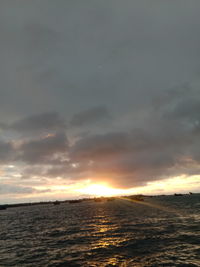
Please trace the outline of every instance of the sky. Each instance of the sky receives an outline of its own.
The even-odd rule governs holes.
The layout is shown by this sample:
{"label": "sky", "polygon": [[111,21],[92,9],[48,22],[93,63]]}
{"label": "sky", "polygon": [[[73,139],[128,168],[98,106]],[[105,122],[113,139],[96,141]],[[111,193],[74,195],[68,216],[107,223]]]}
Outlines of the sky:
{"label": "sky", "polygon": [[100,0],[67,0],[1,0],[0,5],[0,143],[0,203],[11,203],[75,198],[97,194],[127,194],[131,193],[160,194],[200,192],[200,52],[200,15],[200,0],[170,0],[166,1],[158,0]]}

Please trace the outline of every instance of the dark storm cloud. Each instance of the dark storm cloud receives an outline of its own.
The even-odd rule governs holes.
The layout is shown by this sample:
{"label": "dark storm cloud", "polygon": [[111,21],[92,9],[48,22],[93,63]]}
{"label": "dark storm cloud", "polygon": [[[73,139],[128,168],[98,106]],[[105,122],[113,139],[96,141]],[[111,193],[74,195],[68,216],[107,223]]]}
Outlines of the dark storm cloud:
{"label": "dark storm cloud", "polygon": [[54,135],[47,135],[47,136],[40,139],[33,140],[25,142],[18,148],[19,157],[17,158],[19,159],[30,164],[50,164],[54,162],[58,162],[61,160],[61,156],[67,154],[68,142],[66,135],[63,133],[58,133]]}
{"label": "dark storm cloud", "polygon": [[95,107],[85,110],[74,115],[71,121],[71,126],[76,126],[78,127],[83,126],[87,126],[91,124],[96,124],[100,121],[111,118],[110,117],[110,114],[107,108],[103,106],[97,106],[99,107]]}
{"label": "dark storm cloud", "polygon": [[[168,99],[168,102],[163,103],[163,118],[165,119],[169,119],[173,121],[178,121],[178,123],[183,123],[183,122],[187,123],[190,127],[198,128],[200,124],[200,93],[199,84],[198,87],[191,87],[193,86],[188,84],[187,87],[183,88],[181,91],[179,87],[178,89],[174,89],[174,93],[175,93],[174,97],[170,99]],[[170,90],[169,95],[173,94]]]}
{"label": "dark storm cloud", "polygon": [[13,145],[11,142],[5,142],[0,140],[0,163],[6,163],[11,161],[13,157],[14,150]]}
{"label": "dark storm cloud", "polygon": [[38,132],[47,132],[56,131],[60,130],[65,129],[66,125],[65,121],[60,117],[58,113],[54,112],[50,112],[48,113],[38,114],[23,118],[9,125],[7,125],[4,123],[0,124],[1,129],[13,130],[22,133],[29,133],[27,134]]}
{"label": "dark storm cloud", "polygon": [[70,156],[73,160],[91,160],[97,158],[106,157],[110,157],[116,154],[120,153],[127,152],[131,149],[130,146],[130,137],[128,134],[124,133],[107,133],[109,134],[99,135],[95,135],[84,138],[78,141],[77,142],[71,149]]}

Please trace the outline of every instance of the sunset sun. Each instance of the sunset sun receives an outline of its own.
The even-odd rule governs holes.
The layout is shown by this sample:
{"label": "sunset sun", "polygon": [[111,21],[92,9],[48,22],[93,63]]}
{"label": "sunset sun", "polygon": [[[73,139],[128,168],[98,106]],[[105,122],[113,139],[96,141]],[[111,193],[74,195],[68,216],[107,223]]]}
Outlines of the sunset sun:
{"label": "sunset sun", "polygon": [[92,184],[85,187],[76,190],[79,192],[83,194],[85,194],[93,196],[111,196],[118,195],[123,193],[123,190],[119,189],[116,189],[111,187],[106,184]]}

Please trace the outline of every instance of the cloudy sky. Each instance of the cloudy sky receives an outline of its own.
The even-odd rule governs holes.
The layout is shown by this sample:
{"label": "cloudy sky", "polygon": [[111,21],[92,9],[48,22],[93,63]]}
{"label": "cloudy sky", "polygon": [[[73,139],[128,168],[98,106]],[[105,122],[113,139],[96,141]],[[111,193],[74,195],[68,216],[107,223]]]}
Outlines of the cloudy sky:
{"label": "cloudy sky", "polygon": [[200,48],[200,15],[200,1],[196,0],[145,0],[87,0],[83,1],[65,0],[0,0],[0,7],[0,151],[0,202],[4,203],[73,198],[92,193],[85,189],[100,185],[111,188],[117,192],[156,194],[183,192],[200,192]]}

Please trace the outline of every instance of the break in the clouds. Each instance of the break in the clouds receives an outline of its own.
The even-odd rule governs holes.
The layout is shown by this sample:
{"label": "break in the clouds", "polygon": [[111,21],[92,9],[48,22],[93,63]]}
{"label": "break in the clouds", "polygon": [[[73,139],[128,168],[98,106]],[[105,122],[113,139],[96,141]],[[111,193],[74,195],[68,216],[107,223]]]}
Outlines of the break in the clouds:
{"label": "break in the clouds", "polygon": [[20,195],[36,193],[42,193],[51,192],[48,190],[37,190],[31,187],[27,187],[14,185],[5,184],[1,184],[0,189],[0,194],[15,194],[19,195],[20,193]]}
{"label": "break in the clouds", "polygon": [[0,6],[1,33],[0,54],[0,171],[2,183],[9,185],[6,190],[12,192],[12,186],[17,184],[33,188],[28,194],[36,194],[37,186],[53,183],[75,183],[87,180],[94,182],[108,181],[115,187],[129,187],[148,186],[149,182],[162,180],[182,175],[199,177],[200,155],[199,151],[200,119],[199,47],[200,43],[199,26],[200,20],[199,16],[200,2],[192,0],[162,1],[153,0],[123,1],[116,0],[106,1],[66,1],[58,0],[30,1],[20,0],[16,1],[1,1]]}

